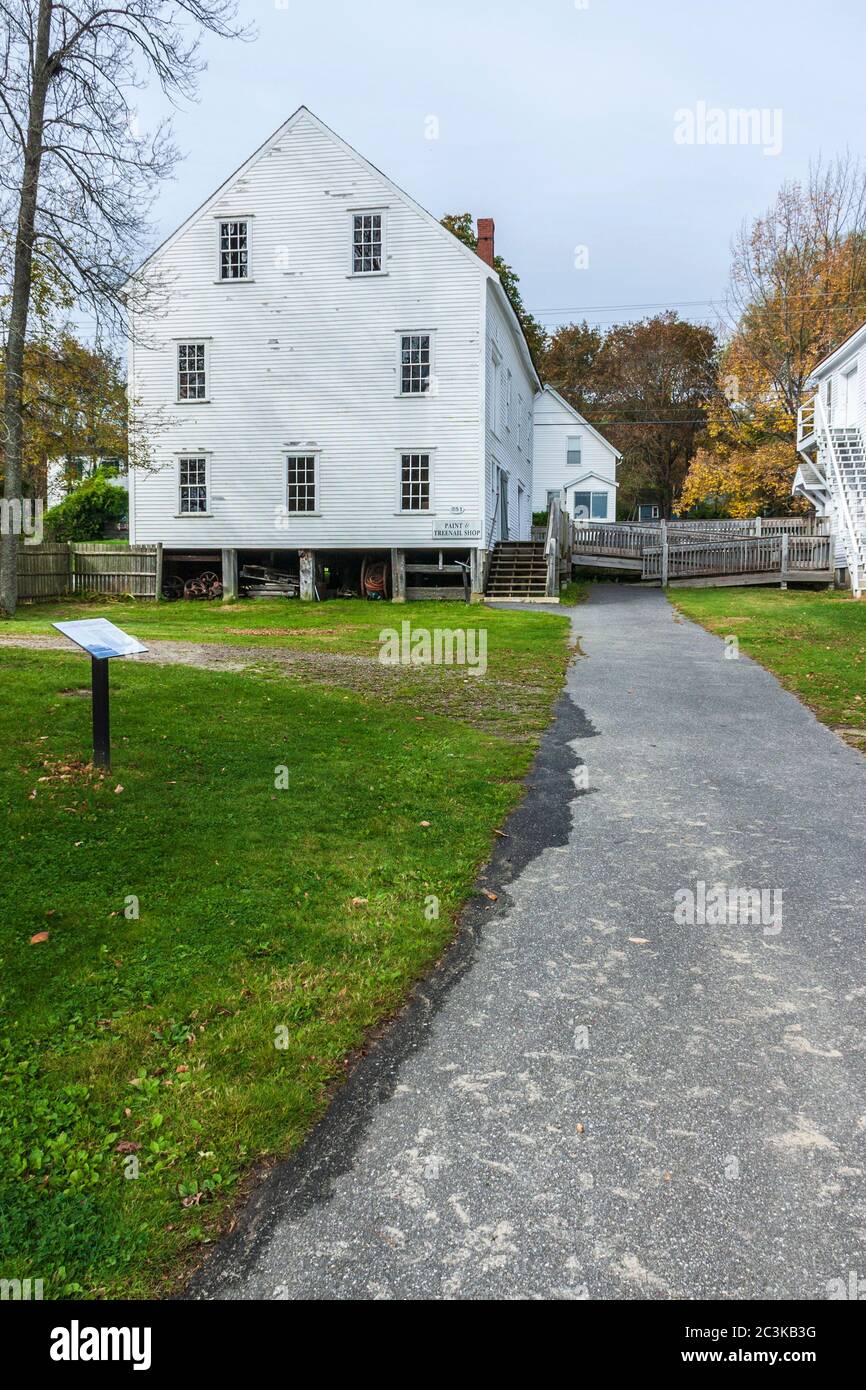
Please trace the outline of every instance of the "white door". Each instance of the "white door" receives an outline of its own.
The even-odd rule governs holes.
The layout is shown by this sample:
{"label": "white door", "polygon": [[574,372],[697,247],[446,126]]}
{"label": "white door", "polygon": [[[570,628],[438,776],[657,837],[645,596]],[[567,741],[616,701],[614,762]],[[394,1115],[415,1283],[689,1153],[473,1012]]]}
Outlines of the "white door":
{"label": "white door", "polygon": [[858,369],[856,363],[842,378],[844,399],[842,420],[843,426],[850,427],[857,424],[857,402],[858,380]]}

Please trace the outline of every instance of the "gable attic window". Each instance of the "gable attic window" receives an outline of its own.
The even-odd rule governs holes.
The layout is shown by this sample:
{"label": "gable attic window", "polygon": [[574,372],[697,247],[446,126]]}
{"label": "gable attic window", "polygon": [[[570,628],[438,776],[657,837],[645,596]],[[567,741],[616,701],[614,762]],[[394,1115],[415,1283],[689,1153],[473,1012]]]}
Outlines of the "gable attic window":
{"label": "gable attic window", "polygon": [[579,468],[581,464],[581,437],[571,437],[567,439],[567,465],[569,469]]}
{"label": "gable attic window", "polygon": [[206,346],[204,342],[179,342],[177,346],[177,401],[198,400],[207,400]]}
{"label": "gable attic window", "polygon": [[179,461],[179,512],[184,515],[207,513],[207,459],[203,456],[180,456]]}
{"label": "gable attic window", "polygon": [[400,395],[428,394],[431,387],[431,336],[427,334],[405,334],[400,336]]}
{"label": "gable attic window", "polygon": [[250,250],[250,225],[248,219],[234,219],[219,221],[219,280],[225,281],[249,280]]}
{"label": "gable attic window", "polygon": [[383,273],[383,214],[379,212],[359,212],[352,215],[352,273],[356,275]]}

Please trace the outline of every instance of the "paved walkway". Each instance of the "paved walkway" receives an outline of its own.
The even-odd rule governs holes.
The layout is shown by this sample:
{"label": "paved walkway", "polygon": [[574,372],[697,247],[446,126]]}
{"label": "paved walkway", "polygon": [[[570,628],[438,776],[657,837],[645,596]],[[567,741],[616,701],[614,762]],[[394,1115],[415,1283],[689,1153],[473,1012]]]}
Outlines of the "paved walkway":
{"label": "paved walkway", "polygon": [[[600,585],[574,616],[585,657],[572,668],[557,725],[548,735],[527,800],[498,846],[487,882],[503,888],[495,908],[472,908],[459,943],[404,1016],[356,1071],[309,1144],[266,1183],[190,1293],[215,1298],[827,1298],[829,1281],[866,1273],[864,1006],[863,942],[866,917],[866,762],[749,660],[725,660],[722,642],[676,616],[659,591]],[[675,895],[702,882],[781,893],[781,924],[678,925]]]}

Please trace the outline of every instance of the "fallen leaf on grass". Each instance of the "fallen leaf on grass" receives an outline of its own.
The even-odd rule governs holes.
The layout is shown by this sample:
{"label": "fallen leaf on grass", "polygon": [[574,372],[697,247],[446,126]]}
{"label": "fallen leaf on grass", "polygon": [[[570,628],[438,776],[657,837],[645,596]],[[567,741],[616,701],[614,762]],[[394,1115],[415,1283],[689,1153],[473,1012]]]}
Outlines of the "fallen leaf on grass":
{"label": "fallen leaf on grass", "polygon": [[119,794],[124,791],[124,787],[120,784],[115,786],[114,791],[115,794]]}
{"label": "fallen leaf on grass", "polygon": [[426,820],[422,820],[419,824],[421,827],[428,828],[432,823]]}
{"label": "fallen leaf on grass", "polygon": [[124,1154],[138,1152],[142,1147],[140,1142],[120,1140],[115,1146],[115,1152]]}
{"label": "fallen leaf on grass", "polygon": [[30,937],[30,944],[35,944],[44,942],[49,939],[49,931],[41,931]]}
{"label": "fallen leaf on grass", "polygon": [[353,897],[351,901],[351,906],[356,907],[362,905],[368,904],[368,899],[364,897]]}

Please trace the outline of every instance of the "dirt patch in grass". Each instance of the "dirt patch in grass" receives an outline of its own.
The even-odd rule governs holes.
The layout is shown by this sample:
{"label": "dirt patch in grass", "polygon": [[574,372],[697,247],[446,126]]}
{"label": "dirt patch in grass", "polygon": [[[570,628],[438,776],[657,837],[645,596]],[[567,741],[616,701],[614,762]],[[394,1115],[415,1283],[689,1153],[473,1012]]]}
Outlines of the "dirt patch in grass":
{"label": "dirt patch in grass", "polygon": [[[247,628],[230,627],[226,629],[229,634],[247,636],[307,636],[311,634],[311,629],[306,627],[269,627]],[[325,635],[338,635],[345,631],[345,628],[332,628],[316,627],[312,632],[317,637]]]}
{"label": "dirt patch in grass", "polygon": [[[545,725],[544,692],[560,679],[560,668],[557,664],[538,681],[508,680],[489,671],[481,676],[468,666],[385,666],[374,657],[345,653],[151,639],[146,652],[125,660],[135,662],[190,666],[196,669],[232,673],[253,672],[266,678],[337,687],[372,698],[384,706],[413,706],[432,716],[439,715],[458,719],[470,726],[520,741],[534,738]],[[66,639],[42,634],[0,636],[0,647],[14,647],[70,653]]]}

